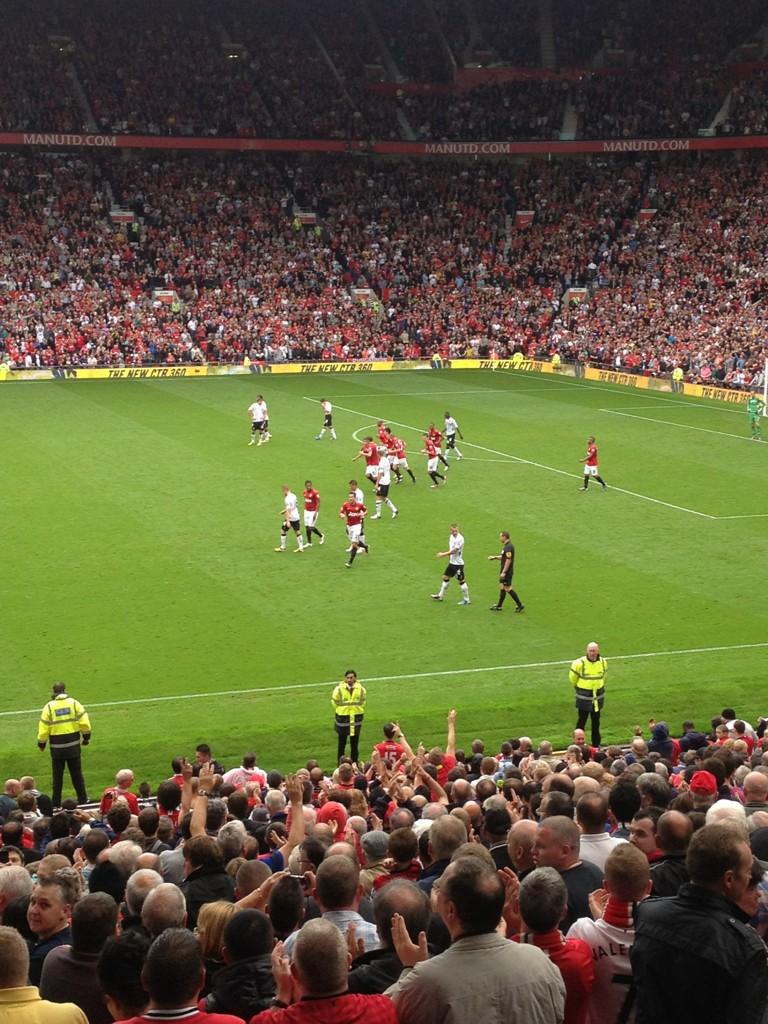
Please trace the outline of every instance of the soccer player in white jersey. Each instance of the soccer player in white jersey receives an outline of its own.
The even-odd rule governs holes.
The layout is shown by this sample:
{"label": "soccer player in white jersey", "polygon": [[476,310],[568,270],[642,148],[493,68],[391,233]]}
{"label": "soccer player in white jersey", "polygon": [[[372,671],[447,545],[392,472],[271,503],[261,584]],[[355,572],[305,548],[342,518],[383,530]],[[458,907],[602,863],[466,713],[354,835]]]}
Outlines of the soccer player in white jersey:
{"label": "soccer player in white jersey", "polygon": [[[364,502],[364,494],[356,479],[349,480],[349,491],[354,494],[355,501],[362,505]],[[361,549],[367,553],[368,549],[365,536],[365,518],[362,519],[361,526],[361,530],[359,538]],[[348,553],[352,550],[351,546],[346,549]]]}
{"label": "soccer player in white jersey", "polygon": [[463,435],[455,418],[451,416],[450,412],[446,411],[444,415],[444,430],[446,441],[446,449],[445,456],[448,460],[451,451],[455,451],[457,461],[462,459],[463,455],[456,446],[456,434],[463,440]]}
{"label": "soccer player in white jersey", "polygon": [[398,510],[388,496],[391,483],[391,462],[386,452],[386,448],[380,447],[380,453],[381,457],[377,468],[378,470],[376,484],[376,513],[370,518],[375,519],[380,519],[383,504],[387,505],[391,511],[393,520],[398,516]]}
{"label": "soccer player in white jersey", "polygon": [[272,436],[269,430],[269,417],[267,404],[262,395],[257,395],[255,404],[259,407],[261,424],[261,433],[259,441],[259,445],[263,442],[265,443],[270,440]]}
{"label": "soccer player in white jersey", "polygon": [[323,410],[324,418],[323,425],[319,433],[314,439],[318,440],[322,439],[327,429],[330,433],[333,440],[337,439],[335,430],[333,426],[332,419],[333,406],[329,400],[324,398],[319,401]]}
{"label": "soccer player in white jersey", "polygon": [[298,499],[296,495],[287,485],[282,485],[282,491],[284,498],[284,506],[281,513],[283,520],[281,529],[280,546],[275,548],[275,552],[283,552],[286,548],[287,536],[290,530],[294,531],[298,545],[294,552],[299,553],[303,552],[304,544],[301,532],[301,523],[298,505]]}
{"label": "soccer player in white jersey", "polygon": [[442,601],[451,579],[455,577],[460,586],[462,598],[458,603],[462,605],[470,605],[469,592],[464,573],[464,547],[465,541],[463,536],[459,531],[458,524],[454,523],[450,527],[448,549],[437,553],[436,558],[448,558],[448,564],[443,575],[439,592],[431,595],[432,599]]}
{"label": "soccer player in white jersey", "polygon": [[251,420],[251,434],[249,442],[249,446],[255,444],[258,436],[258,444],[261,445],[263,433],[263,414],[261,406],[258,401],[254,401],[248,408],[248,413]]}

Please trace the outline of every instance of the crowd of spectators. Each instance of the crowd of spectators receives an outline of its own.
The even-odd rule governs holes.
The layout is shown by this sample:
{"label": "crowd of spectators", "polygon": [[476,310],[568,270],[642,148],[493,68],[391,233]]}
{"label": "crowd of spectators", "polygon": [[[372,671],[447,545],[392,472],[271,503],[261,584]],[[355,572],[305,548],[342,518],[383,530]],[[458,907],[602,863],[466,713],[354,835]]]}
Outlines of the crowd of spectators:
{"label": "crowd of spectators", "polygon": [[506,64],[522,67],[537,67],[541,65],[541,49],[538,7],[536,0],[515,0],[514,5],[502,0],[475,0],[472,4],[485,52],[491,55],[491,63]]}
{"label": "crowd of spectators", "polygon": [[724,69],[707,65],[670,66],[656,61],[646,61],[621,74],[585,76],[572,91],[572,99],[579,116],[578,138],[597,138],[690,137],[711,126],[728,90]]}
{"label": "crowd of spectators", "polygon": [[431,94],[414,94],[403,97],[401,105],[411,126],[420,140],[464,140],[559,139],[569,88],[568,83],[556,80],[543,80],[481,85],[471,91],[449,95]]}
{"label": "crowd of spectators", "polygon": [[407,79],[439,82],[451,80],[453,69],[423,4],[412,0],[389,0],[389,2],[371,4],[370,8],[400,74]]}
{"label": "crowd of spectators", "polygon": [[77,105],[70,82],[67,78],[63,55],[53,48],[41,26],[46,23],[47,15],[45,0],[12,0],[3,7],[3,73],[0,77],[0,130],[9,131],[51,129],[68,132],[81,130],[83,117]]}
{"label": "crowd of spectators", "polygon": [[764,70],[753,74],[748,78],[743,78],[736,81],[731,92],[728,111],[725,119],[719,127],[719,132],[724,135],[759,135],[768,133],[768,75]]}
{"label": "crowd of spectators", "polygon": [[[320,6],[308,0],[261,4],[257,18],[249,0],[234,0],[213,8],[202,0],[158,6],[150,0],[137,0],[128,19],[119,0],[108,0],[96,6],[85,0],[24,4],[11,0],[6,13],[6,59],[0,93],[0,129],[48,132],[97,131],[129,134],[391,140],[551,139],[565,127],[566,100],[577,112],[577,138],[682,137],[710,127],[735,81],[726,63],[736,42],[748,42],[764,15],[758,1],[726,6],[680,0],[666,6],[663,19],[653,15],[648,4],[554,4],[552,15],[557,68],[584,68],[584,77],[442,90],[427,95],[391,94],[370,88],[372,77],[394,84],[402,78],[447,86],[465,61],[540,68],[542,60],[538,5],[532,0],[512,5],[506,0],[446,0],[431,6],[406,0],[362,4],[338,0]],[[741,68],[723,133],[752,135],[764,128],[763,76],[758,67],[751,75]],[[602,45],[624,47],[625,61],[610,74],[586,68]]]}
{"label": "crowd of spectators", "polygon": [[[758,153],[738,160],[726,155],[693,160],[689,156],[529,163],[384,162],[331,158],[308,161],[252,157],[149,158],[6,156],[0,173],[0,221],[8,244],[0,257],[0,353],[13,367],[137,365],[156,363],[374,359],[526,354],[656,374],[682,367],[688,380],[745,386],[761,372],[765,350],[764,308],[768,268],[761,241],[768,166]],[[112,223],[109,196],[135,217],[133,224]],[[515,227],[517,211],[533,211],[533,224]],[[293,206],[312,213],[316,223],[303,224]],[[366,289],[369,301],[356,301],[352,288]],[[586,289],[575,300],[568,289]]]}
{"label": "crowd of spectators", "polygon": [[768,718],[751,725],[727,707],[701,729],[687,720],[675,737],[666,723],[650,719],[647,737],[638,725],[620,746],[592,747],[578,728],[566,750],[556,751],[549,740],[513,736],[491,751],[479,737],[458,748],[456,711],[449,711],[445,744],[414,750],[398,723],[387,723],[364,764],[342,758],[334,769],[310,759],[293,774],[261,769],[251,751],[229,772],[202,743],[191,761],[174,757],[169,779],[133,790],[133,773],[121,770],[94,810],[69,800],[56,809],[30,776],[6,780],[0,802],[0,1008],[10,1021],[36,1019],[72,1024],[183,1019],[204,1024],[284,1024],[322,1020],[342,1024],[459,1024],[473,1018],[486,1024],[523,1020],[550,1024],[618,1021],[623,1013],[664,1023],[684,1017],[763,1022],[768,998],[768,963],[764,941],[768,928]]}
{"label": "crowd of spectators", "polygon": [[710,2],[702,3],[698,0],[675,0],[665,5],[662,18],[654,0],[603,0],[590,8],[594,15],[594,28],[608,47],[636,52],[644,58],[654,60],[662,56],[673,61],[723,61],[735,47],[748,43],[765,23],[765,10],[761,0],[749,0],[737,5]]}

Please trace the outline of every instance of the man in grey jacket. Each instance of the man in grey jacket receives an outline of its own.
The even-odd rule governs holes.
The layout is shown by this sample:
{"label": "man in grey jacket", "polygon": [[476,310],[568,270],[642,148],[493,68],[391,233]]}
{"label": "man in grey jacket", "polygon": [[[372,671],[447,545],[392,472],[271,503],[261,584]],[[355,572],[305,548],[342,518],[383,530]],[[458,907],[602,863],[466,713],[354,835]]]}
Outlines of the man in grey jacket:
{"label": "man in grey jacket", "polygon": [[409,941],[402,922],[396,914],[393,922],[394,940],[405,969],[398,980],[386,993],[394,1000],[401,1024],[464,1024],[468,1021],[481,1021],[485,1024],[558,1024],[563,1020],[565,991],[561,975],[545,954],[534,946],[518,944],[498,934],[505,898],[504,886],[497,872],[473,857],[463,857],[450,864],[438,883],[438,910],[451,936],[451,946],[444,953],[427,960],[426,937],[422,934],[418,947]]}

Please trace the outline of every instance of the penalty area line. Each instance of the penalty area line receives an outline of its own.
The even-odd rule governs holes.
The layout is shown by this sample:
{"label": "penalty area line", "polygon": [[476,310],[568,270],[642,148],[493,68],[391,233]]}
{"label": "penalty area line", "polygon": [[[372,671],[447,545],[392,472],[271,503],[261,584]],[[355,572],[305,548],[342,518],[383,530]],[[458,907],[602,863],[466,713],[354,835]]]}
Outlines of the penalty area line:
{"label": "penalty area line", "polygon": [[[237,689],[181,694],[153,696],[107,702],[88,703],[88,708],[107,708],[175,701],[230,696],[255,696],[278,692],[333,687],[339,682],[335,679],[331,681],[268,686],[256,688]],[[573,658],[546,661],[434,671],[372,677],[364,677],[366,683],[411,681],[418,679],[429,679],[554,667],[571,665]],[[612,661],[626,661],[766,648],[768,641],[627,654],[610,656]],[[0,717],[39,714],[39,708],[0,712]]]}
{"label": "penalty area line", "polygon": [[645,416],[630,412],[614,409],[602,408],[598,410],[603,413],[630,418],[661,425],[669,425],[677,428],[702,432],[733,438],[743,441],[752,441],[753,439],[745,435],[722,431],[711,428],[705,428],[698,426]]}

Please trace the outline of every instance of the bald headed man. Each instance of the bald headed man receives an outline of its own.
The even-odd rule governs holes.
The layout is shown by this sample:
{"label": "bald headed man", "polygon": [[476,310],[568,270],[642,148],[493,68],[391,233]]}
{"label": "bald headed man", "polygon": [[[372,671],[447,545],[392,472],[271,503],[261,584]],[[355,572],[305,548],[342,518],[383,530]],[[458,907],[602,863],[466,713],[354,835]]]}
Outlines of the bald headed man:
{"label": "bald headed man", "polygon": [[768,775],[761,771],[754,771],[747,774],[744,780],[744,810],[748,816],[758,811],[768,811]]}
{"label": "bald headed man", "polygon": [[513,824],[508,834],[507,841],[507,852],[520,881],[536,867],[533,858],[533,846],[538,827],[534,820],[524,819]]}
{"label": "bald headed man", "polygon": [[657,843],[663,857],[653,862],[651,869],[652,896],[669,897],[677,896],[680,886],[689,881],[689,877],[686,862],[687,849],[693,834],[693,827],[690,817],[678,811],[666,811],[659,819],[657,826]]}
{"label": "bald headed man", "polygon": [[604,702],[605,677],[607,672],[607,662],[600,654],[599,644],[593,641],[587,645],[585,655],[573,661],[570,668],[569,679],[575,693],[577,713],[576,729],[583,729],[588,719],[591,719],[591,742],[593,747],[599,747],[601,742],[600,717]]}

